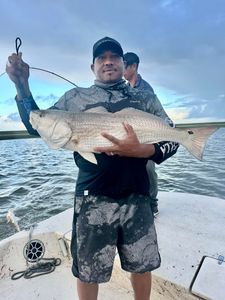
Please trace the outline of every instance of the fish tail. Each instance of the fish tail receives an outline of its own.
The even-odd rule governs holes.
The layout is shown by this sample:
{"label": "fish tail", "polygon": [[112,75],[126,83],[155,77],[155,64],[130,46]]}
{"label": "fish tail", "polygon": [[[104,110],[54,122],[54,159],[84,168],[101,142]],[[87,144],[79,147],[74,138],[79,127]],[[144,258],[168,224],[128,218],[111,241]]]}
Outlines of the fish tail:
{"label": "fish tail", "polygon": [[191,154],[195,156],[197,159],[202,160],[203,158],[203,154],[204,150],[207,140],[211,134],[212,135],[218,128],[216,127],[201,127],[199,128],[193,128],[187,129],[187,131],[189,135],[189,137],[183,144]]}

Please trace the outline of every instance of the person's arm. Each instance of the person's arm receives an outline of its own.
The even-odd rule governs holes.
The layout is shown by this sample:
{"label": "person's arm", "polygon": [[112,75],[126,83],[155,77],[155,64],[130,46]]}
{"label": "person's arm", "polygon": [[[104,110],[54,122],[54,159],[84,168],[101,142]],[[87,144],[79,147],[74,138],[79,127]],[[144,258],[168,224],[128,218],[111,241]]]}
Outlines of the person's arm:
{"label": "person's arm", "polygon": [[[6,71],[9,77],[15,85],[17,93],[15,98],[18,109],[21,119],[25,126],[29,134],[34,135],[39,135],[37,131],[33,129],[29,121],[30,112],[33,110],[39,110],[38,106],[34,100],[31,92],[29,86],[29,65],[22,60],[22,53],[17,54],[13,53],[12,55],[8,57],[8,62],[6,66]],[[62,96],[55,105],[49,108],[51,109],[62,109],[66,110],[66,97]]]}
{"label": "person's arm", "polygon": [[155,153],[151,156],[148,158],[158,164],[160,164],[172,156],[176,153],[179,147],[179,144],[174,142],[170,142],[169,141],[165,142],[161,142],[153,144],[155,148]]}
{"label": "person's arm", "polygon": [[33,110],[39,110],[39,108],[33,98],[31,94],[30,96],[21,100],[17,100],[16,98],[16,102],[21,119],[27,130],[29,134],[39,136],[38,132],[32,128],[32,126],[30,122],[29,121],[30,112]]}
{"label": "person's arm", "polygon": [[22,53],[17,54],[13,53],[12,55],[8,57],[8,61],[6,67],[6,71],[9,77],[15,85],[17,92],[17,100],[19,101],[25,98],[29,98],[31,94],[28,81],[29,77],[29,65],[22,60]]}
{"label": "person's arm", "polygon": [[33,129],[29,121],[29,115],[31,110],[39,109],[33,98],[30,90],[28,81],[29,77],[29,65],[22,60],[22,53],[17,54],[13,53],[12,55],[8,57],[8,61],[6,67],[6,71],[9,77],[15,85],[17,93],[16,97],[16,101],[18,109],[21,119],[25,126],[28,132],[33,135],[38,135],[37,131]]}

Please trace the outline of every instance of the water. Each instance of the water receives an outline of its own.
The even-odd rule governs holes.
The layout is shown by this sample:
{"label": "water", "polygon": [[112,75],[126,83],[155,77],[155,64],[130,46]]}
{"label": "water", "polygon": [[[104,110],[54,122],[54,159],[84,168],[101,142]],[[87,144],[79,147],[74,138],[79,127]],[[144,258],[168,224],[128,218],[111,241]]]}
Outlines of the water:
{"label": "water", "polygon": [[[13,209],[15,214],[19,219],[18,223],[21,229],[27,229],[38,222],[58,213],[73,206],[74,192],[77,174],[77,169],[73,160],[72,152],[64,150],[51,150],[45,145],[41,139],[27,139],[22,140],[0,141],[0,240],[15,233],[15,229],[9,224],[7,224],[6,215],[9,209]],[[225,129],[221,128],[208,141],[205,151],[204,162],[199,162],[188,153],[185,149],[181,147],[176,155],[171,158],[157,167],[159,190],[164,191],[169,191],[186,192],[212,196],[225,199]]]}

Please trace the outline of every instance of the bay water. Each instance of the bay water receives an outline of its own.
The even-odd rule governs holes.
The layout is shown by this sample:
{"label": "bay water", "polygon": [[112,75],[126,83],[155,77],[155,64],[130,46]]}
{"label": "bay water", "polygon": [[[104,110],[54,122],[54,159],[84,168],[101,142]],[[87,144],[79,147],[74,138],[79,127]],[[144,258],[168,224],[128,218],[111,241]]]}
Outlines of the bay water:
{"label": "bay water", "polygon": [[[29,139],[0,141],[0,240],[5,238],[15,233],[15,229],[12,225],[7,223],[6,215],[9,209],[12,209],[16,217],[18,217],[18,223],[21,229],[28,229],[33,225],[64,210],[73,206],[74,192],[78,170],[74,162],[72,152],[61,149],[59,150],[51,150],[47,146],[40,138]],[[209,138],[205,150],[204,157],[204,161],[198,161],[181,146],[176,155],[156,167],[158,178],[159,191],[192,193],[222,198],[225,200],[225,128],[221,128]]]}

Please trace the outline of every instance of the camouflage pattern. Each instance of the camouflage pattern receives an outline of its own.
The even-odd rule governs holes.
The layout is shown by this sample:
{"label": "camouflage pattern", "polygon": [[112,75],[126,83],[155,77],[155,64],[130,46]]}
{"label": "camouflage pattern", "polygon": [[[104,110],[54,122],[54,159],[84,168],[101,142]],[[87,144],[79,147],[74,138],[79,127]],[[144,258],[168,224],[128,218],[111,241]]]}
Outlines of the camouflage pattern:
{"label": "camouflage pattern", "polygon": [[73,232],[71,246],[71,251],[73,258],[73,265],[72,269],[74,276],[78,277],[81,281],[89,283],[100,283],[109,281],[111,276],[114,258],[117,248],[120,258],[122,268],[129,272],[142,273],[154,270],[160,266],[160,256],[158,251],[157,238],[149,198],[146,196],[133,194],[127,197],[117,200],[112,199],[105,196],[92,196],[76,197],[74,211]]}
{"label": "camouflage pattern", "polygon": [[[73,112],[77,112],[84,111],[90,109],[94,107],[104,107],[108,111],[112,113],[128,107],[132,107],[155,115],[161,118],[164,111],[160,102],[157,97],[153,94],[146,91],[142,91],[133,88],[127,85],[124,80],[122,80],[115,84],[105,84],[100,82],[96,80],[94,85],[88,88],[75,88],[68,91],[51,107],[55,108]],[[165,119],[167,115],[165,115]]]}

